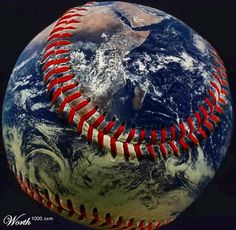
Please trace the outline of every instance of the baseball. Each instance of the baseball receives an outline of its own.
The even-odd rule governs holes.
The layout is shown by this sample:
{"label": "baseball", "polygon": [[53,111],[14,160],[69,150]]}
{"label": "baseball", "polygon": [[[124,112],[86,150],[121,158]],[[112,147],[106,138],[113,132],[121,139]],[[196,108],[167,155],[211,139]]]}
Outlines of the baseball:
{"label": "baseball", "polygon": [[218,169],[227,151],[229,145],[232,128],[232,106],[226,70],[222,61],[217,52],[206,40],[185,24],[171,15],[156,9],[140,5],[122,2],[89,2],[85,5],[71,8],[30,42],[20,56],[10,78],[5,97],[3,112],[3,136],[9,165],[22,189],[33,199],[62,216],[90,228],[105,229],[109,228],[122,229],[155,229],[174,221],[201,193]]}

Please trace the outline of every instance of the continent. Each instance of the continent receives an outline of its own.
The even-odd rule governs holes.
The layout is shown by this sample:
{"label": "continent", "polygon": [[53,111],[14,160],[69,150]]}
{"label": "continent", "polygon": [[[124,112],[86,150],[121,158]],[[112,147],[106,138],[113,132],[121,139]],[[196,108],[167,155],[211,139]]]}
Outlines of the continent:
{"label": "continent", "polygon": [[[135,44],[137,41],[137,45],[140,44],[140,38],[143,43],[149,34],[147,30],[144,35],[144,32],[140,31],[135,31],[118,18],[114,8],[110,8],[105,6],[101,6],[97,5],[87,11],[89,12],[81,17],[81,22],[79,28],[75,32],[80,41],[86,39],[86,42],[90,41],[97,42],[104,42],[104,34],[110,37],[115,34],[119,33],[124,34],[128,32],[128,31],[132,32],[132,40],[128,40],[128,42],[132,41]],[[123,45],[127,44],[123,37],[120,41]]]}
{"label": "continent", "polygon": [[153,24],[159,23],[161,20],[161,18],[155,14],[151,14],[148,12],[146,12],[137,5],[132,4],[123,2],[116,2],[114,5],[123,15],[124,16],[128,19],[132,27],[134,28],[146,26]]}

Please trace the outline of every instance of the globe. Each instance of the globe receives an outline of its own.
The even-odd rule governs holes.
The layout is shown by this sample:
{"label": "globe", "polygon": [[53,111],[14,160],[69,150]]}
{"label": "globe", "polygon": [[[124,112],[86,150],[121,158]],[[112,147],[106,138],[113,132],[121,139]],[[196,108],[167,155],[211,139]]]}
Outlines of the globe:
{"label": "globe", "polygon": [[[70,44],[61,44],[62,48],[69,47],[70,51],[69,57],[73,79],[69,79],[67,83],[77,84],[73,90],[82,92],[84,98],[89,98],[88,103],[94,105],[98,114],[103,114],[103,123],[96,127],[96,132],[103,132],[105,125],[112,124],[106,132],[106,137],[130,147],[130,155],[127,149],[121,150],[120,145],[102,148],[101,143],[89,140],[78,128],[73,120],[68,124],[68,105],[62,113],[58,112],[58,105],[64,96],[60,95],[59,102],[52,103],[53,87],[45,83],[45,52],[51,32],[59,21],[52,24],[31,41],[19,57],[9,81],[5,97],[3,112],[3,134],[7,157],[10,166],[24,190],[32,197],[63,216],[91,227],[106,226],[113,223],[115,227],[124,226],[161,226],[172,221],[198,197],[219,168],[229,145],[232,127],[232,107],[226,72],[222,62],[214,48],[204,39],[184,23],[170,15],[159,10],[144,6],[122,2],[102,2],[83,7],[87,12],[81,13],[80,24],[73,33]],[[89,126],[93,122],[88,119]],[[61,82],[58,87],[66,84]],[[56,77],[62,76],[58,72]]]}

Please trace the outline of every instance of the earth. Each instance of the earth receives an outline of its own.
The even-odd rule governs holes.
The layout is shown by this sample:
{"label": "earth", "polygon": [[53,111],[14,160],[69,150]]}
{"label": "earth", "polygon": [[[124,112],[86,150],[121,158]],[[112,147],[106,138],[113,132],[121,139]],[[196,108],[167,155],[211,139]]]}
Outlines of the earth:
{"label": "earth", "polygon": [[[217,171],[227,151],[230,140],[232,125],[232,111],[230,95],[226,99],[228,103],[215,130],[199,145],[193,147],[187,152],[182,153],[181,157],[170,156],[154,160],[146,159],[139,161],[135,159],[128,161],[119,157],[115,158],[109,153],[103,152],[94,145],[89,145],[83,136],[79,136],[75,129],[67,125],[65,120],[61,119],[51,106],[50,99],[44,83],[41,68],[42,55],[49,34],[55,23],[38,35],[25,49],[20,56],[10,78],[5,97],[3,113],[3,134],[8,161],[25,177],[30,178],[31,182],[41,189],[47,189],[52,194],[59,194],[64,200],[71,199],[77,208],[82,202],[91,210],[95,207],[104,215],[108,209],[113,217],[123,216],[126,218],[132,216],[140,220],[144,217],[156,216],[159,221],[173,220],[198,197]],[[144,127],[154,127],[159,131],[164,124],[175,123],[193,113],[206,96],[213,71],[214,60],[209,43],[185,24],[172,16],[159,10],[144,6],[119,2],[95,3],[96,9],[78,30],[76,39],[71,48],[71,57],[73,68],[86,96],[92,98],[101,109],[108,112],[108,116],[114,115],[121,121],[125,121],[128,128],[135,124],[137,129]]]}

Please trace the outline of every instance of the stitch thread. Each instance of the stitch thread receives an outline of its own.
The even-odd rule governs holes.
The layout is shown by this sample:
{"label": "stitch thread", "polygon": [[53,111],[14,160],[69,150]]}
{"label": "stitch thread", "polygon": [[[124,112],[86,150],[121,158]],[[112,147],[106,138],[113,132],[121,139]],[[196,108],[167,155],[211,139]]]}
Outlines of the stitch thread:
{"label": "stitch thread", "polygon": [[[90,225],[95,225],[98,227],[103,227],[103,229],[110,229],[114,228],[119,229],[125,229],[132,228],[133,230],[138,229],[136,230],[144,229],[153,230],[159,228],[164,225],[172,221],[173,220],[163,221],[158,221],[146,222],[145,220],[137,221],[133,218],[129,218],[125,223],[123,216],[119,216],[116,218],[112,217],[112,213],[108,212],[103,216],[105,217],[99,215],[99,210],[95,207],[89,212],[84,204],[80,204],[78,208],[79,211],[76,211],[72,200],[68,199],[64,205],[62,205],[61,200],[59,194],[49,194],[49,190],[40,188],[31,182],[28,178],[24,178],[21,173],[22,172],[17,172],[16,167],[12,165],[10,161],[8,161],[9,167],[15,176],[18,182],[20,187],[24,192],[30,196],[30,198],[35,200],[39,203],[44,205],[46,208],[50,209],[59,214],[65,213],[68,218],[72,218],[79,223]],[[54,199],[51,198],[54,197]]]}
{"label": "stitch thread", "polygon": [[[44,77],[44,81],[47,85],[48,91],[52,93],[52,105],[58,104],[57,109],[60,114],[64,111],[66,106],[69,110],[67,117],[68,123],[72,124],[76,115],[78,121],[77,128],[79,133],[86,137],[89,143],[96,142],[102,150],[105,147],[110,150],[113,156],[122,155],[127,158],[134,155],[141,160],[143,156],[148,155],[153,158],[158,157],[157,150],[164,157],[172,153],[178,157],[180,150],[186,150],[195,145],[198,145],[201,140],[207,138],[207,134],[213,131],[215,126],[220,122],[220,115],[224,112],[224,107],[227,103],[226,98],[228,94],[228,87],[226,69],[223,65],[223,61],[219,57],[216,51],[211,46],[211,53],[215,62],[209,88],[207,97],[201,102],[199,102],[199,109],[185,119],[179,121],[176,125],[172,124],[169,126],[163,126],[160,132],[160,136],[157,135],[157,130],[153,128],[149,137],[146,128],[142,128],[140,131],[134,127],[127,131],[124,121],[120,123],[114,118],[108,122],[106,119],[106,113],[100,113],[99,109],[88,99],[84,98],[83,93],[77,90],[73,92],[76,88],[75,83],[71,83],[75,77],[74,73],[71,66],[69,54],[73,36],[73,32],[77,29],[82,17],[88,12],[89,8],[95,2],[89,2],[83,7],[76,7],[69,10],[60,18],[52,30],[49,36],[42,60],[43,64],[42,70]],[[105,146],[104,138],[109,141],[109,145]],[[118,146],[122,146],[118,153]]]}

